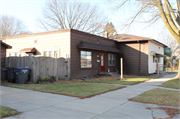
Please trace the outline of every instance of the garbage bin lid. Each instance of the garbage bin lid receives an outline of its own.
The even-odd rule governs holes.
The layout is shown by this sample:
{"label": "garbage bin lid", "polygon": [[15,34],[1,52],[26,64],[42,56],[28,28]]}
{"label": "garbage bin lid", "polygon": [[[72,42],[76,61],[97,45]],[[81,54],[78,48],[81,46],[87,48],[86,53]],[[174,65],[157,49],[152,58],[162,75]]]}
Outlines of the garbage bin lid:
{"label": "garbage bin lid", "polygon": [[7,71],[7,69],[5,68],[1,68],[1,71]]}
{"label": "garbage bin lid", "polygon": [[15,67],[7,67],[7,69],[13,69]]}
{"label": "garbage bin lid", "polygon": [[14,67],[14,69],[31,69],[28,67]]}

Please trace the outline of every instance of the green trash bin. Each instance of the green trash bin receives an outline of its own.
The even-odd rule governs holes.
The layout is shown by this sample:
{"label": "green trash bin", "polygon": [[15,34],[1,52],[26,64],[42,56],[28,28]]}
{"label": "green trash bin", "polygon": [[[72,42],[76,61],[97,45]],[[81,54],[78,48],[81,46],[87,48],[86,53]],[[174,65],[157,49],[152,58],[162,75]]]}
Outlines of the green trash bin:
{"label": "green trash bin", "polygon": [[1,68],[1,81],[8,79],[7,78],[7,69],[5,68]]}
{"label": "green trash bin", "polygon": [[15,83],[15,78],[14,71],[14,67],[7,67],[6,70],[7,68],[7,73],[8,75],[7,76],[8,82],[11,82]]}
{"label": "green trash bin", "polygon": [[24,84],[28,82],[29,76],[29,74],[30,68],[26,67],[14,67],[14,70],[16,83],[20,84]]}

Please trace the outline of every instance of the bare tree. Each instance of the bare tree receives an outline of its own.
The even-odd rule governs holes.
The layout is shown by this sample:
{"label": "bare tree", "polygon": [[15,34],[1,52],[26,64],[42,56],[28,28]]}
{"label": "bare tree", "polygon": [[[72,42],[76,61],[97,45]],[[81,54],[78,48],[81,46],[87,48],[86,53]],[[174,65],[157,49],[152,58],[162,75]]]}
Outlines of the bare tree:
{"label": "bare tree", "polygon": [[1,37],[5,37],[12,36],[24,33],[26,32],[27,33],[26,27],[24,23],[24,22],[13,16],[3,15],[0,17],[0,33]]}
{"label": "bare tree", "polygon": [[[162,20],[164,24],[173,37],[177,40],[177,41],[180,46],[180,0],[118,0],[118,6],[116,1],[116,8],[119,9],[126,5],[133,3],[133,5],[137,4],[137,10],[136,12],[127,23],[126,26],[131,26],[135,21],[139,21],[140,19],[140,22],[149,23],[149,25],[151,25],[159,20]],[[175,77],[180,77],[180,67],[178,73],[179,74]],[[147,18],[143,16],[144,14],[149,15],[148,18]],[[108,0],[108,1],[113,2],[116,0]],[[138,18],[141,17],[141,19]]]}
{"label": "bare tree", "polygon": [[103,17],[103,14],[100,12],[99,11],[97,6],[91,6],[89,3],[85,2],[79,2],[74,0],[73,2],[69,0],[51,0],[45,4],[45,6],[42,11],[42,16],[37,18],[37,22],[40,28],[42,28],[48,31],[55,30],[66,29],[70,29],[70,28],[79,30],[92,33],[93,34],[98,33],[103,31],[104,24],[106,23],[106,17]]}
{"label": "bare tree", "polygon": [[165,43],[170,49],[171,47],[171,57],[167,57],[166,60],[171,66],[172,69],[173,63],[174,65],[177,61],[179,57],[180,59],[180,47],[177,42],[174,38],[168,36],[165,41]]}
{"label": "bare tree", "polygon": [[[159,20],[163,20],[164,23],[166,27],[174,38],[178,41],[178,42],[180,46],[180,0],[118,0],[118,6],[116,0],[116,6],[115,8],[119,9],[126,5],[126,4],[130,5],[129,4],[133,3],[134,6],[135,4],[137,8],[135,9],[137,10],[135,14],[130,18],[126,25],[127,26],[129,26],[136,21],[136,22],[141,21],[139,22],[149,23],[149,25],[151,25]],[[147,16],[147,14],[149,15],[148,18],[146,18],[142,16],[146,14]],[[115,2],[115,0],[108,0],[111,2]],[[141,18],[141,19],[138,18],[142,17]]]}

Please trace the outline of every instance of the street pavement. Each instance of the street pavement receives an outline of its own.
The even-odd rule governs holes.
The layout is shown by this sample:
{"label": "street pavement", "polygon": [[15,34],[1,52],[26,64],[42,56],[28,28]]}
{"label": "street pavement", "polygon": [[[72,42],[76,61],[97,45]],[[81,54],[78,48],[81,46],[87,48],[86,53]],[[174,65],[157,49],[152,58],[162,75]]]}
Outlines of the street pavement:
{"label": "street pavement", "polygon": [[[112,91],[89,98],[81,99],[74,97],[67,96],[55,94],[41,92],[23,89],[14,88],[2,86],[0,86],[0,105],[10,107],[18,111],[22,112],[21,114],[5,118],[8,119],[92,119],[146,119],[165,118],[169,117],[164,110],[157,109],[151,110],[145,108],[160,107],[164,107],[159,105],[144,103],[140,103],[136,102],[128,101],[129,98],[132,98],[152,89],[157,88],[163,83],[176,75],[177,74],[171,74],[169,75],[165,75],[164,77],[156,79],[152,79],[146,82],[137,84],[137,85],[128,86],[125,88],[113,91]],[[180,115],[176,115],[173,119],[179,119]],[[164,106],[166,107],[175,108],[180,108],[178,107]]]}

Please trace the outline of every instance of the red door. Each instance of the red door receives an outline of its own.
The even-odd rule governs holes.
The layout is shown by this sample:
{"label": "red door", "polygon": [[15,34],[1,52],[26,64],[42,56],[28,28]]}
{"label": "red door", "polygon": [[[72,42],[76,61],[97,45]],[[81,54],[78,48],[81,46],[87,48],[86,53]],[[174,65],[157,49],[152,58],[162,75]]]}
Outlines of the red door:
{"label": "red door", "polygon": [[100,62],[101,72],[104,72],[105,70],[105,54],[106,53],[102,52],[100,54]]}

